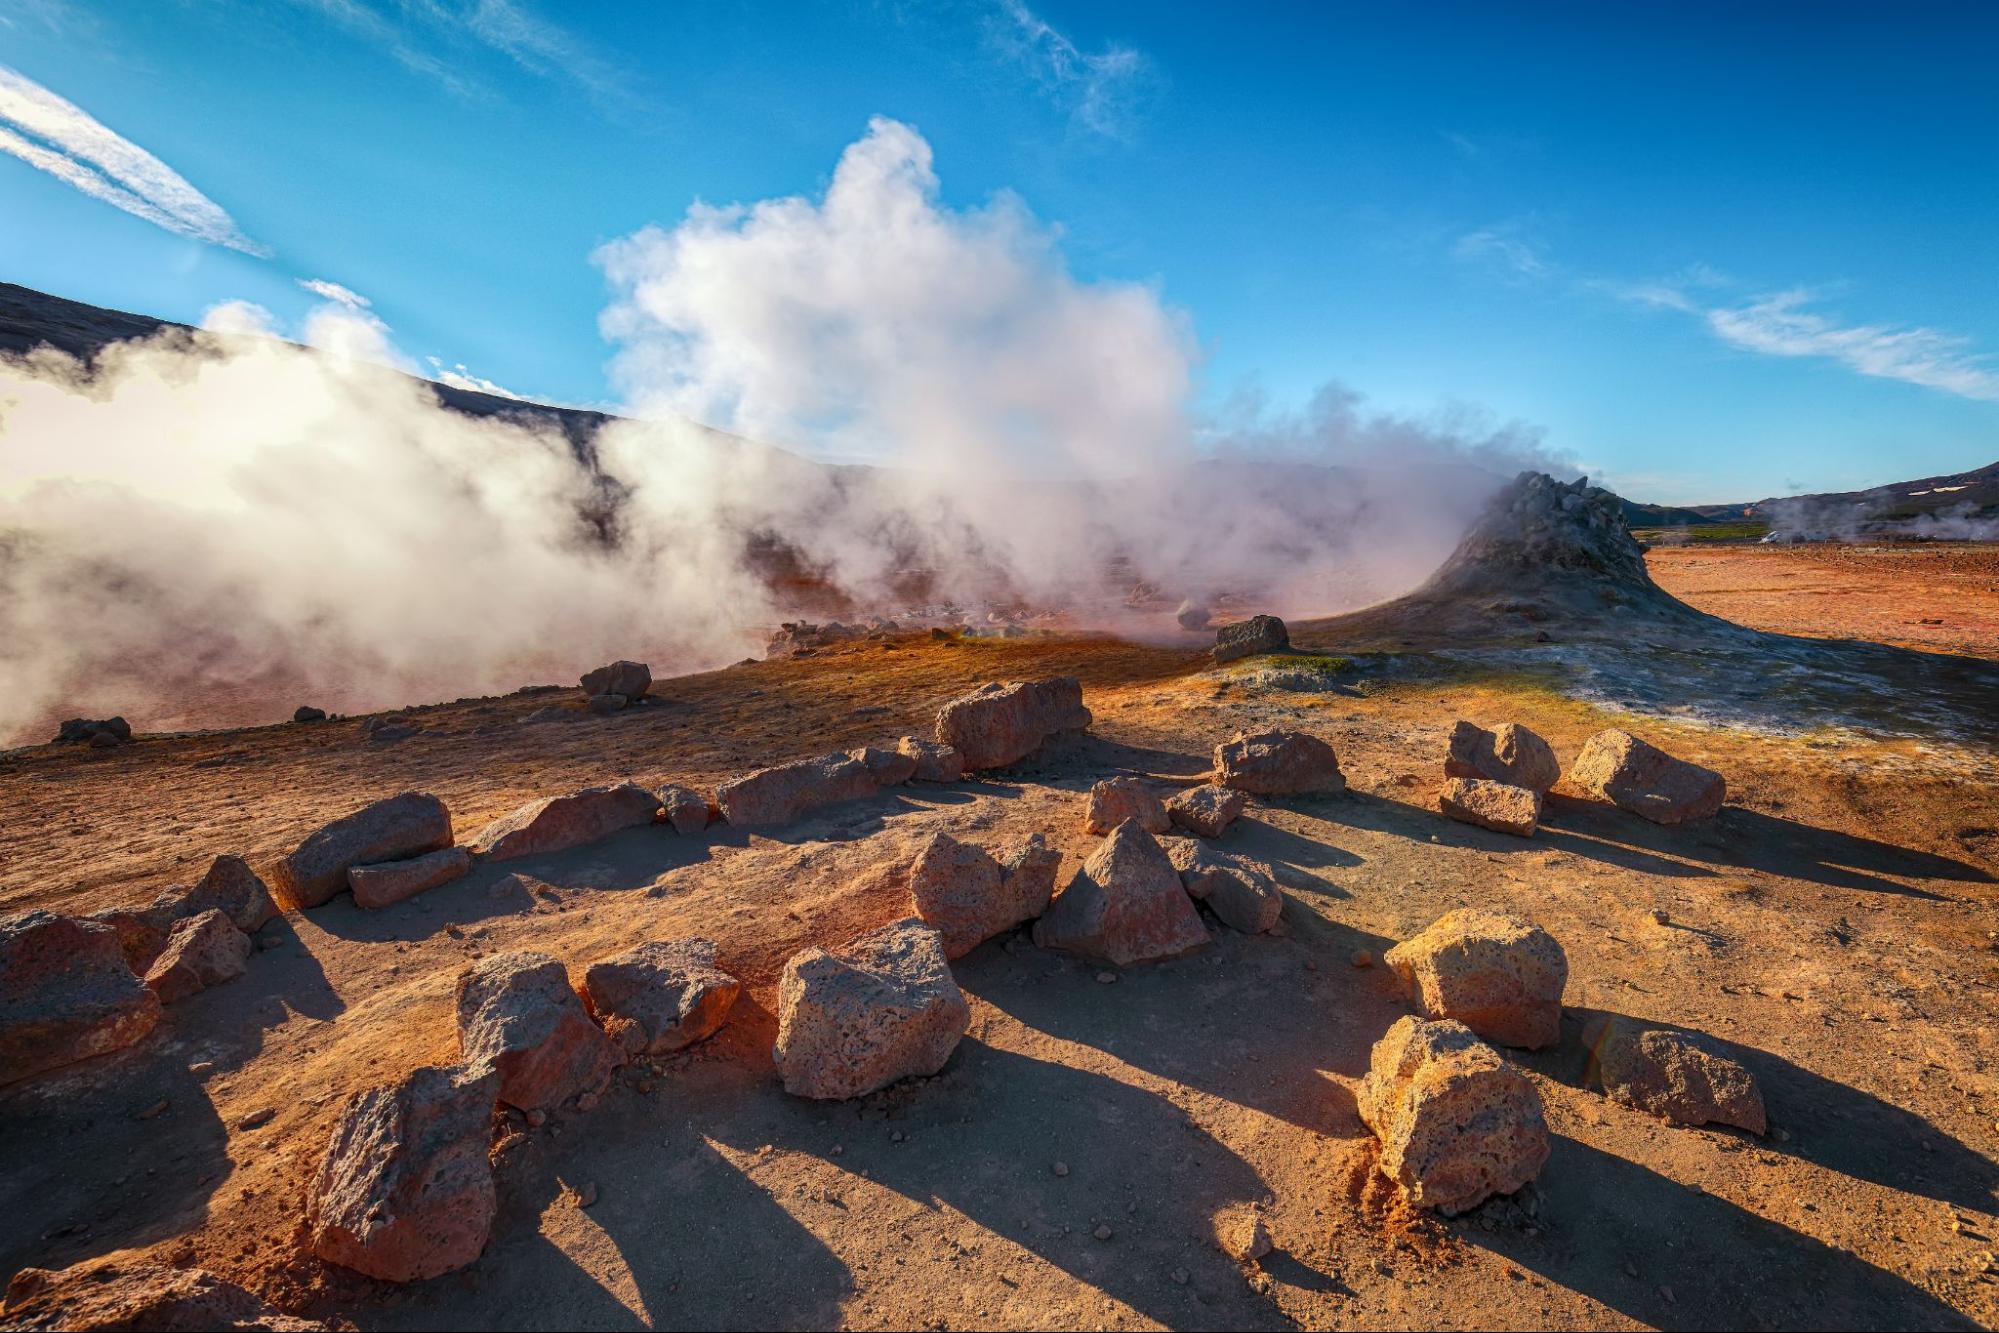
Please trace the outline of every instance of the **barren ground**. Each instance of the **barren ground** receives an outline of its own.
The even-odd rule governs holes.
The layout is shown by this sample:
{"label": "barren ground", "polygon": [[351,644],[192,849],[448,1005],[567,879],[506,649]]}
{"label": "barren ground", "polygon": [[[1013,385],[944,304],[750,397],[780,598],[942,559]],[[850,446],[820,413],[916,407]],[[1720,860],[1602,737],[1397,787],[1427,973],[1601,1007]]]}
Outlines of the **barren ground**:
{"label": "barren ground", "polygon": [[[0,1094],[0,1274],[133,1248],[200,1264],[302,1310],[373,1328],[906,1327],[1957,1327],[1994,1323],[1999,1039],[1993,1027],[1999,796],[1975,771],[1879,763],[1889,748],[1611,715],[1506,672],[1413,668],[1306,695],[1218,682],[1200,654],[1067,638],[941,644],[915,636],[656,683],[654,707],[595,719],[569,694],[533,693],[415,710],[422,732],[388,745],[366,740],[359,720],[150,739],[110,752],[44,747],[0,754],[0,910],[138,902],[232,850],[263,867],[324,820],[404,787],[432,789],[451,805],[461,837],[528,798],[616,778],[706,784],[764,763],[928,728],[939,702],[987,679],[1078,673],[1097,726],[990,780],[889,792],[764,837],[723,829],[693,839],[645,828],[569,853],[497,866],[377,914],[339,902],[273,926],[247,977],[183,1002],[136,1048]],[[1221,842],[1274,863],[1288,891],[1281,937],[1226,932],[1192,958],[1116,973],[1009,938],[986,944],[955,966],[973,1007],[972,1030],[942,1075],[849,1104],[805,1103],[780,1092],[770,1069],[775,977],[789,953],[905,914],[896,869],[932,829],[993,841],[1039,829],[1078,862],[1083,790],[1122,768],[1193,774],[1238,726],[1300,725],[1333,741],[1354,786],[1346,796],[1257,806]],[[342,1095],[455,1053],[450,988],[465,958],[529,946],[579,964],[645,937],[707,933],[748,987],[723,1034],[650,1075],[630,1070],[599,1108],[528,1133],[500,1156],[504,1208],[485,1258],[464,1272],[402,1290],[300,1259],[292,1236],[303,1186]],[[1447,1222],[1403,1216],[1376,1175],[1349,1088],[1400,1005],[1381,968],[1354,965],[1457,905],[1498,903],[1535,917],[1563,942],[1572,965],[1563,1045],[1523,1059],[1546,1097],[1556,1152],[1535,1187]],[[1655,552],[1659,580],[1697,606],[1759,625],[1999,656],[1991,554],[1732,550]],[[1731,805],[1708,825],[1664,829],[1586,801],[1554,799],[1541,834],[1523,841],[1445,821],[1431,807],[1447,730],[1456,717],[1529,724],[1568,758],[1599,725],[1625,725],[1728,776]],[[1703,1031],[1731,1044],[1763,1083],[1772,1135],[1673,1128],[1582,1088],[1581,1024],[1603,1010]],[[1263,1202],[1277,1252],[1245,1270],[1208,1239],[1218,1208]],[[573,710],[556,721],[523,720],[556,700]]]}

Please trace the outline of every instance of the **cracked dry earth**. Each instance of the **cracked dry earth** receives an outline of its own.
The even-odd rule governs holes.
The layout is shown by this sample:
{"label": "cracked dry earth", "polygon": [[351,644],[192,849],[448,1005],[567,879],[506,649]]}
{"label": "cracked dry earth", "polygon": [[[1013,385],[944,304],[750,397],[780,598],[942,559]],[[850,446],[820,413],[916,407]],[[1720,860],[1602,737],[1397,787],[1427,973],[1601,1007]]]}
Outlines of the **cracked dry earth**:
{"label": "cracked dry earth", "polygon": [[[1078,638],[942,644],[909,637],[656,683],[659,705],[599,719],[567,695],[532,693],[411,711],[424,730],[388,745],[366,739],[359,720],[149,739],[109,752],[43,747],[0,755],[0,910],[139,902],[230,850],[263,868],[313,827],[374,797],[415,786],[447,800],[462,839],[523,800],[604,780],[713,782],[766,762],[928,729],[938,703],[984,680],[1078,673],[1097,725],[986,781],[897,789],[766,835],[637,829],[568,853],[506,863],[374,914],[338,902],[285,920],[245,977],[180,1003],[138,1047],[0,1093],[0,1271],[130,1250],[210,1268],[295,1310],[371,1328],[908,1327],[1964,1327],[1994,1323],[1999,1042],[1993,1026],[1999,798],[1976,774],[1873,763],[1859,739],[1831,750],[1776,735],[1657,721],[1634,729],[1729,778],[1731,804],[1711,823],[1670,829],[1560,795],[1531,841],[1446,822],[1433,805],[1451,721],[1520,721],[1549,738],[1566,761],[1598,726],[1635,723],[1497,672],[1409,670],[1310,695],[1230,683],[1196,654]],[[1238,726],[1310,729],[1335,744],[1354,789],[1337,797],[1255,804],[1219,843],[1273,863],[1287,892],[1280,936],[1225,931],[1192,957],[1120,971],[1034,948],[1022,932],[986,943],[953,966],[972,1006],[972,1029],[942,1074],[850,1103],[807,1103],[779,1091],[769,1060],[778,970],[801,945],[837,941],[906,913],[899,869],[932,830],[990,843],[1041,830],[1064,852],[1063,883],[1095,841],[1080,829],[1088,784],[1125,770],[1193,774]],[[745,995],[716,1039],[623,1075],[598,1108],[527,1132],[498,1156],[503,1209],[484,1257],[467,1271],[403,1288],[369,1282],[301,1257],[294,1233],[303,1189],[342,1095],[455,1053],[451,984],[466,959],[531,946],[577,965],[647,937],[711,935]],[[1356,965],[1455,907],[1477,903],[1530,914],[1562,941],[1571,963],[1563,1043],[1519,1058],[1546,1099],[1555,1152],[1534,1187],[1453,1220],[1409,1216],[1379,1177],[1351,1095],[1373,1042],[1404,1009],[1381,965]],[[1697,1030],[1726,1042],[1762,1083],[1772,1135],[1672,1128],[1584,1088],[1580,1029],[1600,1010]],[[1256,1265],[1237,1265],[1211,1239],[1219,1211],[1260,1203],[1276,1249]]]}

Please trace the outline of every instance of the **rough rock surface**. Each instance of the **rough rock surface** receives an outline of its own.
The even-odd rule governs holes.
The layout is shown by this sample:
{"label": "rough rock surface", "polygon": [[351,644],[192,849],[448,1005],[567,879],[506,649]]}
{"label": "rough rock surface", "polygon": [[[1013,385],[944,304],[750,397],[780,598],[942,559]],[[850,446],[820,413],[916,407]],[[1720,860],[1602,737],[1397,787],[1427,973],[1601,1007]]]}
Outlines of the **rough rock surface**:
{"label": "rough rock surface", "polygon": [[107,925],[37,910],[0,919],[0,1084],[6,1084],[135,1043],[153,1028],[161,1014],[160,1000],[127,966],[117,931]]}
{"label": "rough rock surface", "polygon": [[1439,810],[1447,817],[1489,829],[1524,837],[1532,835],[1537,829],[1543,803],[1541,794],[1528,788],[1482,779],[1446,777],[1438,793]]}
{"label": "rough rock surface", "polygon": [[466,848],[453,846],[410,859],[350,867],[348,877],[355,903],[363,909],[380,909],[459,878],[470,870],[474,859]]}
{"label": "rough rock surface", "polygon": [[474,839],[473,850],[486,859],[495,861],[565,850],[604,838],[624,829],[652,823],[659,809],[655,796],[635,783],[624,783],[594,787],[531,802],[489,823]]}
{"label": "rough rock surface", "polygon": [[820,807],[871,796],[879,789],[875,778],[866,765],[846,754],[831,754],[763,769],[724,782],[716,790],[716,800],[727,823],[742,828],[769,827],[789,823]]}
{"label": "rough rock surface", "polygon": [[970,1010],[949,969],[941,935],[919,920],[909,917],[858,937],[834,952],[813,946],[793,956],[785,966],[779,986],[779,1027],[773,1057],[787,1092],[820,1100],[859,1097],[904,1077],[932,1075],[942,1069],[970,1022]]}
{"label": "rough rock surface", "polygon": [[1231,740],[1216,747],[1214,754],[1214,781],[1220,785],[1249,794],[1276,795],[1343,792],[1347,786],[1333,748],[1321,739],[1302,733],[1274,730],[1251,734],[1239,733]]}
{"label": "rough rock surface", "polygon": [[1088,728],[1093,717],[1083,703],[1080,681],[1073,677],[1058,677],[1045,680],[989,684],[945,704],[936,718],[936,740],[959,751],[965,770],[980,770],[1013,764],[1037,750],[1048,738],[1065,731]]}
{"label": "rough rock surface", "polygon": [[277,868],[278,888],[292,907],[307,908],[323,905],[347,887],[347,872],[350,866],[411,857],[449,846],[453,843],[450,815],[443,802],[433,795],[411,791],[378,801],[312,832]]}
{"label": "rough rock surface", "polygon": [[133,734],[129,724],[121,715],[106,719],[68,719],[60,723],[55,743],[120,744],[130,740]]}
{"label": "rough rock surface", "polygon": [[458,979],[457,1012],[461,1057],[474,1068],[490,1066],[499,1070],[498,1100],[524,1111],[553,1110],[576,1094],[600,1092],[618,1064],[617,1049],[591,1019],[581,999],[572,988],[563,964],[547,954],[525,951],[490,955],[464,970]]}
{"label": "rough rock surface", "polygon": [[618,695],[628,702],[639,700],[645,696],[653,680],[646,664],[622,660],[586,673],[579,680],[585,696]]}
{"label": "rough rock surface", "polygon": [[584,971],[582,997],[589,1012],[628,1057],[677,1051],[714,1034],[722,1025],[741,991],[740,981],[715,965],[716,944],[705,937],[680,940],[647,942],[591,964]]}
{"label": "rough rock surface", "polygon": [[952,746],[919,737],[903,736],[897,743],[898,751],[914,760],[916,765],[911,781],[946,783],[962,780],[965,765],[961,754]]}
{"label": "rough rock surface", "polygon": [[710,822],[711,814],[707,799],[693,789],[668,783],[657,790],[656,797],[664,818],[678,833],[690,835],[704,831]]}
{"label": "rough rock surface", "polygon": [[1166,832],[1170,826],[1167,810],[1157,795],[1135,777],[1117,777],[1096,782],[1088,794],[1084,823],[1085,832],[1098,835],[1107,834],[1128,820],[1136,820],[1149,833],[1158,834]]}
{"label": "rough rock surface", "polygon": [[1413,1003],[1429,1018],[1458,1020],[1480,1035],[1505,1045],[1532,1048],[1547,1047],[1559,1040],[1561,997],[1567,980],[1567,959],[1559,943],[1540,926],[1518,917],[1476,907],[1450,911],[1422,932],[1385,953],[1383,959],[1410,992]]}
{"label": "rough rock surface", "polygon": [[309,1247],[319,1258],[381,1280],[405,1282],[436,1276],[474,1262],[485,1247],[498,1202],[488,1154],[491,1117],[501,1077],[496,1070],[459,1067],[420,1067],[394,1084],[351,1096],[341,1112],[308,1196]]}
{"label": "rough rock surface", "polygon": [[877,784],[884,787],[905,784],[914,778],[918,765],[917,759],[899,749],[891,750],[875,746],[863,746],[849,752],[850,757],[865,765]]}
{"label": "rough rock surface", "polygon": [[147,1333],[198,1333],[257,1329],[288,1333],[327,1329],[327,1324],[287,1316],[254,1293],[199,1268],[178,1268],[129,1258],[92,1259],[58,1271],[25,1267],[9,1282],[0,1316],[6,1328],[94,1333],[100,1330],[143,1330]]}
{"label": "rough rock surface", "polygon": [[1003,866],[985,848],[962,842],[940,831],[918,853],[909,870],[910,893],[917,916],[940,933],[947,958],[958,959],[984,941],[1038,916],[1049,904],[1058,857],[1036,834]]}
{"label": "rough rock surface", "polygon": [[1213,660],[1219,663],[1257,654],[1280,651],[1289,648],[1288,630],[1283,621],[1276,616],[1258,615],[1245,620],[1221,627],[1216,633],[1216,643],[1212,651]]}
{"label": "rough rock surface", "polygon": [[1133,820],[1115,829],[1093,853],[1034,928],[1034,942],[1041,947],[1069,951],[1123,965],[1178,956],[1206,944],[1209,936],[1173,864],[1156,839]]}
{"label": "rough rock surface", "polygon": [[210,910],[222,910],[239,930],[252,935],[282,913],[264,882],[240,856],[225,854],[215,858],[201,880],[178,901],[178,912],[183,917]]}
{"label": "rough rock surface", "polygon": [[1168,855],[1189,897],[1205,902],[1226,925],[1248,934],[1265,933],[1277,926],[1284,900],[1271,866],[1244,856],[1214,849],[1190,838],[1172,838],[1166,844]]}
{"label": "rough rock surface", "polygon": [[1411,1204],[1450,1215],[1468,1210],[1494,1194],[1512,1194],[1533,1179],[1550,1156],[1551,1146],[1540,1096],[1530,1080],[1461,1023],[1404,1017],[1398,1020],[1372,1050],[1369,1070],[1356,1093],[1359,1115],[1380,1142],[1379,1170],[1402,1188]]}
{"label": "rough rock surface", "polygon": [[[820,649],[838,643],[864,638],[871,632],[869,626],[830,622],[822,625],[809,622],[785,622],[766,642],[765,657],[772,660],[800,656],[808,656]],[[894,622],[879,622],[881,628],[894,629]]]}
{"label": "rough rock surface", "polygon": [[1568,772],[1568,783],[1582,791],[1606,799],[1623,809],[1660,824],[1674,824],[1715,815],[1725,798],[1725,781],[1718,772],[1675,758],[1622,730],[1607,729],[1592,735]]}
{"label": "rough rock surface", "polygon": [[1482,779],[1528,789],[1543,795],[1561,778],[1561,768],[1552,747],[1539,735],[1515,723],[1506,722],[1489,731],[1459,719],[1451,732],[1445,766],[1447,776],[1465,779]]}
{"label": "rough rock surface", "polygon": [[1166,802],[1167,815],[1173,825],[1202,837],[1219,837],[1234,820],[1239,817],[1246,805],[1246,799],[1243,793],[1218,784],[1210,783],[1181,790]]}
{"label": "rough rock surface", "polygon": [[147,972],[143,982],[165,1003],[172,1003],[207,988],[242,976],[254,947],[250,939],[219,910],[212,909],[176,923],[162,951]]}
{"label": "rough rock surface", "polygon": [[180,906],[184,891],[171,889],[163,892],[150,906],[109,908],[90,913],[82,919],[110,927],[117,932],[121,951],[129,968],[137,975],[143,976],[164,947],[172,927],[181,919]]}
{"label": "rough rock surface", "polygon": [[1727,1124],[1760,1136],[1767,1132],[1767,1116],[1760,1089],[1751,1072],[1700,1038],[1681,1032],[1651,1028],[1601,1014],[1582,1035],[1590,1054],[1590,1076],[1611,1098],[1679,1125]]}

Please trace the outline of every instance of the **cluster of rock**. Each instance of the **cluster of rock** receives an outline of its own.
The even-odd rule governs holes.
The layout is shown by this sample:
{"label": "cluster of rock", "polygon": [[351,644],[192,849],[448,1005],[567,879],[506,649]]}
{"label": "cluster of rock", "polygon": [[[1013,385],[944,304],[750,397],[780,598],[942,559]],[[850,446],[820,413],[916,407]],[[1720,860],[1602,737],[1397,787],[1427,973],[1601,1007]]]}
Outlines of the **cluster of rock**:
{"label": "cluster of rock", "polygon": [[874,637],[880,637],[899,631],[896,622],[876,618],[864,624],[785,622],[765,643],[765,657],[772,660],[812,655],[821,649],[839,643]]}
{"label": "cluster of rock", "polygon": [[610,714],[644,703],[653,680],[647,664],[621,660],[585,673],[580,679],[588,710],[598,714]]}
{"label": "cluster of rock", "polygon": [[[1453,727],[1444,764],[1445,778],[1438,794],[1439,811],[1456,820],[1524,837],[1536,832],[1548,791],[1564,777],[1552,746],[1531,730],[1508,721],[1489,731],[1461,719]],[[1622,730],[1608,729],[1591,736],[1567,774],[1568,785],[1580,793],[1595,795],[1660,824],[1672,824],[1715,814],[1725,795],[1725,782],[1719,773],[1671,756]]]}
{"label": "cluster of rock", "polygon": [[54,743],[71,744],[83,744],[100,749],[114,748],[132,740],[132,728],[122,715],[106,719],[69,719],[61,722]]}

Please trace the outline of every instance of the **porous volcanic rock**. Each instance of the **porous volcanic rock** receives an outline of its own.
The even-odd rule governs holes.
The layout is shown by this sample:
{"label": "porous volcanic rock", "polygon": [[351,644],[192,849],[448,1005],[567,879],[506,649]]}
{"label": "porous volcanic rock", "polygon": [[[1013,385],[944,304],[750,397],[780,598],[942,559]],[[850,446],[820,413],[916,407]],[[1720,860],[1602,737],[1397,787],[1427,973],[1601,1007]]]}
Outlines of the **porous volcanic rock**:
{"label": "porous volcanic rock", "polygon": [[1481,779],[1527,789],[1544,796],[1561,777],[1560,764],[1551,746],[1541,736],[1513,722],[1503,723],[1489,731],[1462,719],[1453,724],[1444,771],[1450,777],[1471,780]]}
{"label": "porous volcanic rock", "polygon": [[407,1282],[436,1276],[472,1263],[484,1250],[498,1203],[488,1152],[491,1118],[502,1076],[495,1068],[420,1067],[395,1083],[352,1095],[341,1110],[307,1199],[308,1247],[321,1259],[381,1280]]}
{"label": "porous volcanic rock", "polygon": [[693,789],[668,783],[657,790],[656,797],[664,818],[678,833],[690,835],[704,831],[710,822],[711,812],[707,799]]}
{"label": "porous volcanic rock", "polygon": [[352,895],[357,906],[366,909],[380,909],[459,878],[471,869],[473,857],[465,847],[452,846],[414,858],[350,867],[348,874]]}
{"label": "porous volcanic rock", "polygon": [[0,1084],[6,1084],[133,1044],[154,1028],[162,1012],[158,996],[143,984],[126,963],[117,931],[108,925],[36,910],[0,918]]}
{"label": "porous volcanic rock", "polygon": [[212,909],[176,923],[164,947],[143,980],[163,1003],[172,1003],[207,988],[242,976],[254,947],[250,939],[219,910]]}
{"label": "porous volcanic rock", "polygon": [[442,801],[432,794],[410,791],[380,800],[316,830],[276,866],[278,890],[293,907],[308,908],[323,905],[347,887],[347,870],[354,865],[407,858],[450,846],[453,842],[450,814]]}
{"label": "porous volcanic rock", "polygon": [[1269,615],[1257,615],[1245,620],[1224,626],[1216,631],[1216,642],[1212,652],[1213,661],[1220,663],[1248,656],[1285,650],[1289,647],[1288,629],[1280,618]]}
{"label": "porous volcanic rock", "polygon": [[1059,853],[1047,847],[1041,835],[1034,834],[1003,864],[984,848],[962,842],[940,831],[918,852],[909,872],[910,893],[917,917],[940,932],[948,959],[960,958],[980,943],[1039,916],[1051,899]]}
{"label": "porous volcanic rock", "polygon": [[722,783],[716,790],[716,799],[726,823],[741,828],[769,827],[791,823],[818,808],[874,795],[879,787],[873,774],[864,763],[846,754],[830,754],[758,770]]}
{"label": "porous volcanic rock", "polygon": [[965,767],[962,755],[952,746],[919,737],[905,736],[898,740],[897,747],[899,752],[913,759],[916,765],[911,781],[942,783],[956,782],[962,779]]}
{"label": "porous volcanic rock", "polygon": [[1218,838],[1246,807],[1246,798],[1242,792],[1214,783],[1207,783],[1180,791],[1165,803],[1169,819],[1174,826],[1202,837]]}
{"label": "porous volcanic rock", "polygon": [[650,824],[660,810],[656,797],[636,783],[627,782],[595,787],[533,801],[489,823],[473,840],[473,851],[490,862],[556,852],[593,842],[624,829]]}
{"label": "porous volcanic rock", "polygon": [[181,891],[169,890],[164,892],[150,905],[143,907],[122,907],[103,909],[89,913],[82,919],[109,927],[117,932],[121,951],[129,968],[138,976],[143,976],[160,953],[172,928],[180,919]]}
{"label": "porous volcanic rock", "polygon": [[1369,1071],[1356,1093],[1359,1115],[1380,1142],[1379,1170],[1399,1185],[1412,1205],[1451,1215],[1468,1210],[1495,1194],[1511,1194],[1533,1180],[1550,1155],[1551,1146],[1540,1095],[1529,1079],[1461,1023],[1404,1016],[1372,1048]]}
{"label": "porous volcanic rock", "polygon": [[918,765],[917,758],[898,749],[892,750],[870,745],[851,750],[848,754],[867,768],[877,784],[884,787],[902,785],[914,779]]}
{"label": "porous volcanic rock", "polygon": [[966,771],[1003,767],[1033,754],[1047,739],[1062,732],[1087,728],[1094,719],[1083,703],[1080,681],[1073,677],[1057,677],[1039,681],[993,682],[943,705],[936,719],[935,739],[958,750]]}
{"label": "porous volcanic rock", "polygon": [[1416,1007],[1429,1018],[1458,1020],[1480,1035],[1509,1046],[1539,1048],[1559,1041],[1561,999],[1567,976],[1567,960],[1559,943],[1538,925],[1518,917],[1481,908],[1461,908],[1448,913],[1419,934],[1387,951],[1382,958],[1407,988]]}
{"label": "porous volcanic rock", "polygon": [[191,888],[171,887],[163,891],[146,907],[119,907],[92,912],[85,918],[116,928],[128,964],[137,975],[144,976],[165,946],[169,934],[177,923],[207,910],[222,910],[241,931],[251,935],[281,913],[263,880],[237,855],[217,856],[201,881]]}
{"label": "porous volcanic rock", "polygon": [[618,695],[628,702],[643,699],[653,681],[647,664],[622,660],[586,673],[579,680],[585,696]]}
{"label": "porous volcanic rock", "polygon": [[547,954],[524,951],[487,956],[464,970],[458,978],[457,1013],[461,1057],[469,1067],[495,1067],[501,1076],[496,1095],[500,1101],[524,1111],[553,1110],[573,1096],[601,1091],[619,1063],[617,1048],[595,1023],[571,985],[563,964]]}
{"label": "porous volcanic rock", "polygon": [[1655,1028],[1606,1015],[1598,1015],[1582,1035],[1590,1054],[1589,1076],[1610,1098],[1680,1125],[1719,1123],[1736,1127],[1760,1136],[1768,1131],[1766,1111],[1758,1083],[1748,1070],[1703,1039],[1687,1033]]}
{"label": "porous volcanic rock", "polygon": [[1528,788],[1482,779],[1446,777],[1438,791],[1439,810],[1449,818],[1497,831],[1527,837],[1536,831],[1543,803],[1541,794]]}
{"label": "porous volcanic rock", "polygon": [[1224,923],[1241,932],[1252,934],[1269,932],[1277,925],[1284,901],[1271,866],[1244,856],[1215,849],[1188,837],[1167,839],[1166,851],[1189,897],[1206,903]]}
{"label": "porous volcanic rock", "polygon": [[969,1025],[970,1010],[949,969],[941,934],[917,919],[907,918],[862,935],[833,952],[814,946],[794,955],[785,966],[779,987],[779,1029],[772,1057],[788,1093],[826,1100],[859,1097],[905,1077],[932,1075],[941,1070]]}
{"label": "porous volcanic rock", "polygon": [[204,1333],[208,1331],[271,1330],[275,1333],[303,1333],[330,1328],[328,1324],[289,1316],[254,1293],[199,1268],[181,1268],[121,1257],[90,1259],[59,1271],[25,1267],[8,1283],[0,1319],[8,1329],[96,1333],[114,1330],[141,1330],[145,1333]]}
{"label": "porous volcanic rock", "polygon": [[707,1038],[721,1027],[742,989],[738,979],[716,966],[716,944],[712,939],[698,938],[646,942],[586,966],[581,996],[590,1014],[628,1057],[672,1052]]}
{"label": "porous volcanic rock", "polygon": [[1135,777],[1116,777],[1095,782],[1088,794],[1084,823],[1085,832],[1103,836],[1128,820],[1135,820],[1149,833],[1158,834],[1166,832],[1171,824],[1165,807],[1157,795]]}
{"label": "porous volcanic rock", "polygon": [[1333,748],[1321,739],[1303,733],[1275,730],[1251,734],[1239,733],[1232,739],[1215,747],[1213,777],[1218,784],[1237,791],[1258,795],[1329,794],[1345,791],[1346,783]]}
{"label": "porous volcanic rock", "polygon": [[1206,944],[1209,936],[1172,862],[1157,840],[1134,820],[1120,825],[1101,843],[1036,924],[1033,934],[1037,946],[1083,954],[1122,966],[1178,956]]}
{"label": "porous volcanic rock", "polygon": [[1725,779],[1713,770],[1676,758],[1621,729],[1607,729],[1592,735],[1572,765],[1566,779],[1572,787],[1609,801],[1621,808],[1659,824],[1670,825],[1715,815],[1725,798]]}

